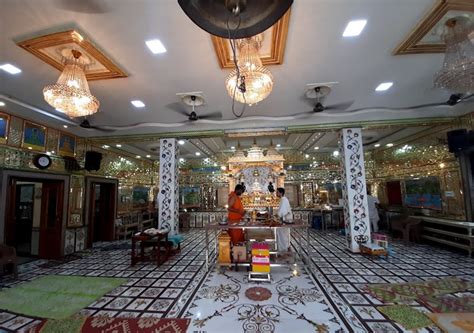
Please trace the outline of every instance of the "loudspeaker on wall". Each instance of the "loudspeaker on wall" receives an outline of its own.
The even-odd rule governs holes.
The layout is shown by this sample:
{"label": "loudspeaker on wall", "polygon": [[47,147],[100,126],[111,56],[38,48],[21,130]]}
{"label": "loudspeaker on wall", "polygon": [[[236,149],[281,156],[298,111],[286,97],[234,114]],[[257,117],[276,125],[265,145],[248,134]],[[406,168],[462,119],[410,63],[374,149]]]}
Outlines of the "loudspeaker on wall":
{"label": "loudspeaker on wall", "polygon": [[100,167],[102,156],[102,154],[98,152],[92,151],[88,151],[86,152],[85,161],[85,169],[89,171],[93,170],[97,171],[101,168]]}

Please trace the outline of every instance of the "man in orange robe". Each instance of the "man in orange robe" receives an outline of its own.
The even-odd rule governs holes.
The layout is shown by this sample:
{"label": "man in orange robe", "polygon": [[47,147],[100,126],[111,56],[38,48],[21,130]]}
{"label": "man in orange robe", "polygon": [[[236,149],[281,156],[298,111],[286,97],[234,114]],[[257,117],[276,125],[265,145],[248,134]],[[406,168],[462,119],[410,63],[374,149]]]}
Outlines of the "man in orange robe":
{"label": "man in orange robe", "polygon": [[[241,201],[240,197],[244,191],[244,187],[240,184],[235,186],[234,191],[229,194],[228,201],[228,222],[230,225],[239,223],[243,218],[245,214],[245,211]],[[229,229],[228,233],[229,233],[233,244],[237,244],[237,243],[245,241],[244,233],[242,229]]]}

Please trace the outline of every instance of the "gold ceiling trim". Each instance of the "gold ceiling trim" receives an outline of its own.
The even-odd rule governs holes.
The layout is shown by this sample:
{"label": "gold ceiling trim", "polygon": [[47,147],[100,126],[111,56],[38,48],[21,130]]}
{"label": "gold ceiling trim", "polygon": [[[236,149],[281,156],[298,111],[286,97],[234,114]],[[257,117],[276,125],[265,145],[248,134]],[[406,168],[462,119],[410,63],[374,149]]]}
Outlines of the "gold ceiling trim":
{"label": "gold ceiling trim", "polygon": [[[272,30],[270,55],[262,56],[261,58],[263,66],[272,65],[282,65],[285,51],[291,8],[270,28]],[[211,38],[219,65],[223,69],[229,69],[234,67],[234,63],[231,57],[228,45],[228,39],[223,38],[211,35]]]}
{"label": "gold ceiling trim", "polygon": [[84,35],[75,30],[68,30],[66,31],[53,33],[17,42],[17,45],[24,49],[45,62],[62,72],[64,68],[64,63],[48,54],[45,50],[52,47],[59,49],[63,46],[71,44],[75,45],[86,52],[86,56],[90,57],[103,68],[99,71],[90,71],[86,66],[85,70],[87,81],[119,78],[123,78],[128,76],[125,72],[103,53],[90,41],[84,37]]}
{"label": "gold ceiling trim", "polygon": [[451,10],[474,12],[474,1],[470,0],[440,0],[435,5],[400,44],[393,52],[394,55],[413,54],[436,53],[445,53],[445,43],[435,44],[418,44],[429,31]]}

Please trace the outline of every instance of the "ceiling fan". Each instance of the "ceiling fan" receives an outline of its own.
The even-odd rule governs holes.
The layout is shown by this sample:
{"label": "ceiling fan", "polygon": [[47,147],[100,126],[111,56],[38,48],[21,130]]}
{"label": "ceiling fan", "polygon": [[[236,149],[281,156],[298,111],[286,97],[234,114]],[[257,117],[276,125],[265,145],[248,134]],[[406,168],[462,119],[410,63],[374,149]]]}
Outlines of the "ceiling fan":
{"label": "ceiling fan", "polygon": [[78,125],[80,127],[87,130],[97,130],[107,132],[112,132],[116,130],[111,128],[106,127],[96,126],[91,125],[89,121],[86,118],[82,120]]}
{"label": "ceiling fan", "polygon": [[450,107],[466,101],[474,96],[474,94],[467,95],[459,94],[452,94],[447,101],[441,102],[421,104],[411,106],[403,107],[367,107],[348,110],[345,112],[355,112],[375,109],[380,110],[398,111],[420,109],[430,107],[450,106]]}
{"label": "ceiling fan", "polygon": [[[317,113],[325,111],[334,110],[338,110],[343,111],[349,108],[354,102],[354,100],[330,105],[324,105],[323,102],[324,98],[331,92],[331,85],[308,85],[309,89],[306,90],[305,95],[305,100],[310,100],[313,107],[311,111],[304,112],[299,114],[310,114]],[[313,100],[316,100],[316,103],[313,105]],[[334,82],[330,84],[335,84]]]}
{"label": "ceiling fan", "polygon": [[215,119],[222,119],[222,113],[218,111],[206,114],[200,115],[196,114],[195,108],[203,105],[206,103],[204,97],[201,93],[185,93],[181,94],[176,94],[181,97],[183,103],[187,105],[192,107],[191,113],[183,108],[182,104],[178,103],[172,103],[167,106],[174,111],[188,117],[188,121],[193,122],[202,119],[206,119],[210,120]]}

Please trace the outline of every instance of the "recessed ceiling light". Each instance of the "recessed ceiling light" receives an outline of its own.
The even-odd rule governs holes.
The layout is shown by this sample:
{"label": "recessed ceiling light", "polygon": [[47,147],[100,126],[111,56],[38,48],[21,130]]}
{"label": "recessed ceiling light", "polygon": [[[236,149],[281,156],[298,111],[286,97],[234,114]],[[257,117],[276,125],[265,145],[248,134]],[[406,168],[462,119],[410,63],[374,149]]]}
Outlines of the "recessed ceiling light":
{"label": "recessed ceiling light", "polygon": [[152,39],[154,40],[149,40],[145,42],[147,46],[153,54],[158,54],[165,53],[167,50],[159,39]]}
{"label": "recessed ceiling light", "polygon": [[6,105],[3,101],[0,101],[0,106],[2,106],[2,107]]}
{"label": "recessed ceiling light", "polygon": [[67,125],[63,125],[64,128],[68,128],[68,126]]}
{"label": "recessed ceiling light", "polygon": [[131,103],[134,107],[138,108],[142,108],[146,106],[145,105],[142,101],[138,100],[132,100]]}
{"label": "recessed ceiling light", "polygon": [[180,145],[184,145],[185,143],[185,141],[183,140],[179,140],[178,143]]}
{"label": "recessed ceiling light", "polygon": [[352,37],[359,36],[363,30],[367,22],[367,20],[353,20],[348,23],[343,33],[343,37]]}
{"label": "recessed ceiling light", "polygon": [[146,155],[147,158],[151,158],[151,155]]}
{"label": "recessed ceiling light", "polygon": [[310,157],[309,154],[305,154],[305,158],[309,158]]}
{"label": "recessed ceiling light", "polygon": [[393,82],[385,82],[380,84],[376,87],[375,91],[385,91],[391,88],[393,84]]}
{"label": "recessed ceiling light", "polygon": [[373,146],[377,148],[380,147],[380,144],[378,143]]}
{"label": "recessed ceiling light", "polygon": [[281,144],[277,144],[276,147],[281,147]]}
{"label": "recessed ceiling light", "polygon": [[317,146],[314,147],[315,150],[319,150],[319,147]]}
{"label": "recessed ceiling light", "polygon": [[18,68],[8,63],[0,66],[0,70],[1,69],[13,75],[21,73],[21,70]]}
{"label": "recessed ceiling light", "polygon": [[140,155],[136,155],[136,158],[139,159],[142,157]]}
{"label": "recessed ceiling light", "polygon": [[197,156],[200,156],[202,154],[199,152],[195,152],[196,157]]}
{"label": "recessed ceiling light", "polygon": [[393,143],[390,143],[386,144],[386,147],[392,147],[395,145]]}
{"label": "recessed ceiling light", "polygon": [[117,149],[118,148],[121,148],[123,146],[120,144],[116,144]]}

